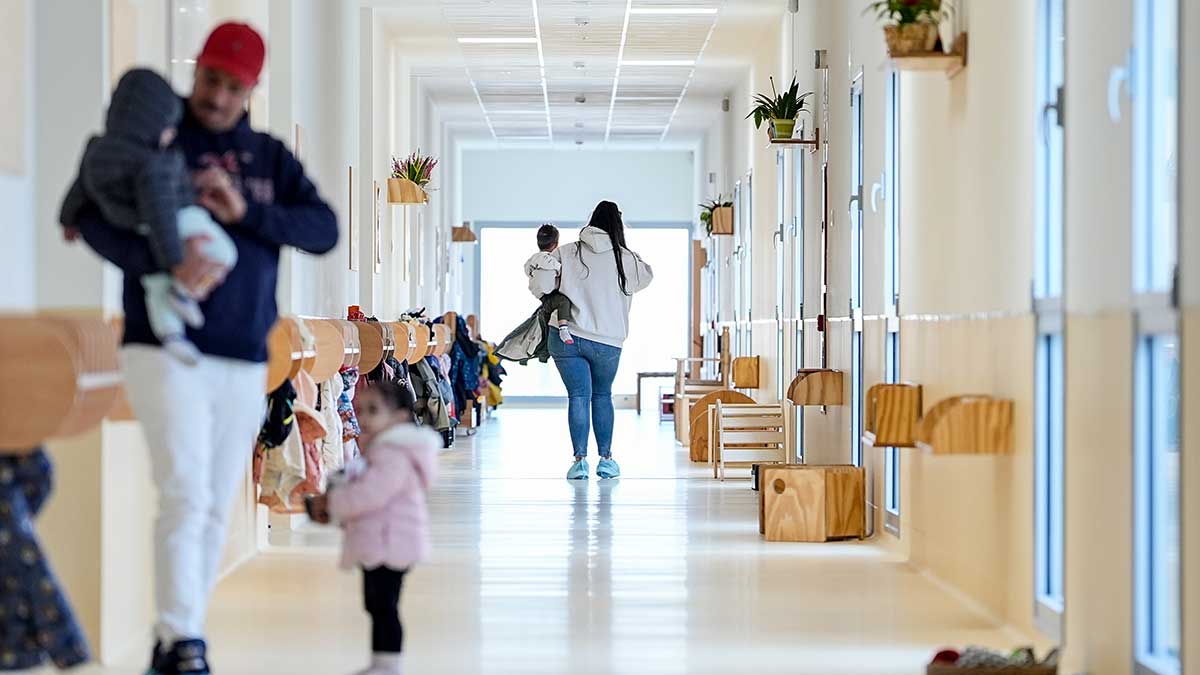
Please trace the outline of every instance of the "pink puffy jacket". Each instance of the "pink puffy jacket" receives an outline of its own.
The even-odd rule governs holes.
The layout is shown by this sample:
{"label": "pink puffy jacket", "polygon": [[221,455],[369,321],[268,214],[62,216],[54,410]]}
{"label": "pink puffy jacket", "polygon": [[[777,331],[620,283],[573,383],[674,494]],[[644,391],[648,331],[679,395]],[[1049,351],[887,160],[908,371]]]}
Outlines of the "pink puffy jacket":
{"label": "pink puffy jacket", "polygon": [[366,465],[356,476],[352,466],[349,481],[330,489],[327,506],[333,519],[342,525],[344,532],[342,566],[348,568],[359,566],[374,568],[383,565],[393,569],[403,569],[425,558],[430,551],[426,494],[436,476],[440,439],[435,433],[425,428],[409,425],[396,425],[375,438],[365,453]]}

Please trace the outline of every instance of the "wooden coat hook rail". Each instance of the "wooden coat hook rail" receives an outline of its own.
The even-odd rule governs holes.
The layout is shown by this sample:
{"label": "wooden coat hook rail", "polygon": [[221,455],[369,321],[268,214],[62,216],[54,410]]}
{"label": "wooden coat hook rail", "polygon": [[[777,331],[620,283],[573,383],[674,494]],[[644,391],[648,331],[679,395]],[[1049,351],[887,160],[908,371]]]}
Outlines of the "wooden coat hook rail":
{"label": "wooden coat hook rail", "polygon": [[117,354],[117,336],[111,326],[101,318],[76,318],[45,316],[0,316],[0,450],[19,451],[32,449],[46,440],[79,434],[99,424],[122,395],[123,385]]}
{"label": "wooden coat hook rail", "polygon": [[268,337],[268,361],[267,392],[273,391],[286,380],[293,378],[303,369],[317,382],[324,382],[338,373],[342,367],[361,366],[363,351],[361,333],[356,323],[342,320],[307,317],[280,317]]}
{"label": "wooden coat hook rail", "polygon": [[923,409],[922,386],[910,383],[880,383],[869,388],[865,398],[866,407],[862,440],[865,445],[875,447],[916,447],[916,428]]}
{"label": "wooden coat hook rail", "polygon": [[1006,454],[1012,452],[1014,402],[1010,399],[997,399],[983,395],[963,395],[945,399],[937,403],[919,422],[916,429],[916,446],[934,454]]}
{"label": "wooden coat hook rail", "polygon": [[425,358],[429,353],[432,334],[429,326],[419,322],[413,322],[409,324],[412,330],[414,349],[408,360],[409,365],[415,365]]}
{"label": "wooden coat hook rail", "polygon": [[843,376],[843,371],[825,369],[800,369],[788,389],[788,398],[798,406],[840,406],[844,403]]}

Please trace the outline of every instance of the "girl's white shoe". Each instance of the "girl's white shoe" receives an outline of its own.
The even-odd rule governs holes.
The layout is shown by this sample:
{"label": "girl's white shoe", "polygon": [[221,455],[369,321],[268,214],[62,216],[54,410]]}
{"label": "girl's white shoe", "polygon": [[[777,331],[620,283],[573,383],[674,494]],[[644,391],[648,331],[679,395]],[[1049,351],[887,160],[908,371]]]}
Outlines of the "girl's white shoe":
{"label": "girl's white shoe", "polygon": [[358,671],[353,675],[403,675],[402,662],[402,654],[394,653],[375,653],[372,657],[371,666],[364,670]]}

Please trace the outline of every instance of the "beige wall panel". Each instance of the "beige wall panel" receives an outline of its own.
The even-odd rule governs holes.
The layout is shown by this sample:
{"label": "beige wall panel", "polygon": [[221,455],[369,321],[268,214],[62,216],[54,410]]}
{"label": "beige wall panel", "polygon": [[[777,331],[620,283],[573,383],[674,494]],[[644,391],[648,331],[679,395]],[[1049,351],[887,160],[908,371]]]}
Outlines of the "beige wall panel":
{"label": "beige wall panel", "polygon": [[[850,462],[850,383],[849,372],[851,361],[851,323],[847,320],[838,320],[828,323],[829,368],[841,370],[845,373],[843,382],[845,406],[827,406],[824,411],[819,407],[809,407],[805,409],[806,463],[843,464]],[[818,367],[820,362],[819,343],[812,347],[809,360],[810,367]]]}
{"label": "beige wall panel", "polygon": [[1033,325],[1030,316],[989,320],[903,321],[902,370],[905,379],[924,385],[926,410],[943,397],[965,393],[978,393],[1014,399],[1017,403],[1014,424],[1014,453],[1006,456],[933,456],[914,450],[902,450],[902,537],[910,537],[911,559],[978,601],[994,615],[1027,633],[1032,633],[1032,447]]}
{"label": "beige wall panel", "polygon": [[1085,670],[1093,675],[1127,675],[1132,657],[1132,459],[1132,319],[1127,313],[1112,313],[1095,316],[1070,316],[1066,334],[1066,552],[1066,644],[1068,648],[1067,672]]}

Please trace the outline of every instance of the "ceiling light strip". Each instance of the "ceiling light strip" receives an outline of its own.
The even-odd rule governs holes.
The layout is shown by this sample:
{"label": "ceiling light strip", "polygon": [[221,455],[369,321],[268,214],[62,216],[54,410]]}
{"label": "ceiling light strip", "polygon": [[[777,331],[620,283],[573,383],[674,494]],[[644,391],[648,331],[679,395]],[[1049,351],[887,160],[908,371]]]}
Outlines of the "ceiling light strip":
{"label": "ceiling light strip", "polygon": [[654,67],[686,67],[695,65],[695,60],[624,60],[619,64],[623,66]]}
{"label": "ceiling light strip", "polygon": [[540,44],[540,37],[461,37],[456,39],[459,44],[501,45],[506,44]]}
{"label": "ceiling light strip", "polygon": [[[696,70],[695,65],[690,72],[676,104],[671,114],[660,138],[660,142],[665,141],[675,117],[694,78]],[[715,31],[718,19],[718,16],[714,16],[712,24],[704,42],[701,47],[696,60],[697,64],[702,58],[704,53]]]}
{"label": "ceiling light strip", "polygon": [[468,66],[464,68],[467,75],[469,83],[479,105],[489,130],[494,139],[497,139],[497,135],[487,110],[483,102],[476,83]]}
{"label": "ceiling light strip", "polygon": [[610,107],[607,120],[605,135],[605,143],[608,142],[611,134],[613,117],[621,69],[621,65],[624,59],[624,52],[626,45],[632,7],[632,0],[627,0],[619,49],[616,71],[615,70],[612,92],[610,99]]}
{"label": "ceiling light strip", "polygon": [[544,103],[544,109],[548,134],[550,142],[553,142],[553,124],[551,119],[548,92],[542,37],[540,27],[540,18],[538,4],[537,0],[531,0],[533,15],[542,90]]}
{"label": "ceiling light strip", "polygon": [[718,13],[718,8],[694,7],[641,7],[632,9],[631,13],[641,15],[714,15]]}

